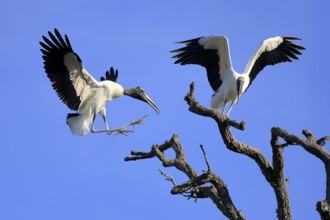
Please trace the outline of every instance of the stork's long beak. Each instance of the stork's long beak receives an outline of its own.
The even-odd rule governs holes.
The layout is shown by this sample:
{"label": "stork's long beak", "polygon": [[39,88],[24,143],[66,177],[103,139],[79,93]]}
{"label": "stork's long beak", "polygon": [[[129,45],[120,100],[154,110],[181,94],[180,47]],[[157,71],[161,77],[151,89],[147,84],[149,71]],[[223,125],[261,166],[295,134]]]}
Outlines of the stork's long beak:
{"label": "stork's long beak", "polygon": [[160,114],[160,111],[156,104],[153,101],[142,88],[138,87],[130,89],[124,89],[124,95],[130,96],[134,98],[138,99],[145,102],[151,106],[156,112],[158,114]]}
{"label": "stork's long beak", "polygon": [[242,77],[238,77],[237,82],[237,86],[236,84],[237,88],[237,96],[238,94],[237,100],[237,104],[239,103],[239,99],[243,91],[244,78]]}
{"label": "stork's long beak", "polygon": [[141,100],[147,103],[155,110],[158,115],[160,114],[160,111],[158,107],[157,106],[149,96],[145,93],[143,94],[145,95],[143,95]]}

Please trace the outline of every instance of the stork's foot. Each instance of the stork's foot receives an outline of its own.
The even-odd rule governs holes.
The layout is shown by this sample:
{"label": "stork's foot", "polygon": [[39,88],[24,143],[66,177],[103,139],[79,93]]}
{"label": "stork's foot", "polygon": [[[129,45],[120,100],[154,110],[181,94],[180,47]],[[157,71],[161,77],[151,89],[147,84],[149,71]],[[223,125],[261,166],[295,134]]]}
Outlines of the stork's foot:
{"label": "stork's foot", "polygon": [[[128,136],[129,133],[134,132],[135,125],[144,124],[143,119],[147,117],[147,115],[144,116],[133,121],[125,125],[115,129],[101,130],[97,131],[93,129],[92,128],[92,133],[102,133],[100,132],[107,133],[108,135],[112,135],[113,137],[119,134],[121,134],[127,136]],[[125,128],[127,128],[131,126],[133,128],[130,130]]]}
{"label": "stork's foot", "polygon": [[122,129],[118,128],[120,129],[109,130],[107,133],[108,135],[112,135],[113,137],[119,134],[121,134],[127,136],[128,136],[128,133],[133,132],[135,131],[133,130]]}

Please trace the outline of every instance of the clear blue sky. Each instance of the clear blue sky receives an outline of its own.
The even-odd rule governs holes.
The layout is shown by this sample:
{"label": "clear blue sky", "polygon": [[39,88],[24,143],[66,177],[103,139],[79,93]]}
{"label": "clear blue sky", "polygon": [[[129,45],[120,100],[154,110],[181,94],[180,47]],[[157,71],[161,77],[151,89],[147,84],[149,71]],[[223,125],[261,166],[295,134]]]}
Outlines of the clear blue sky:
{"label": "clear blue sky", "polygon": [[[223,178],[236,205],[248,219],[276,219],[274,193],[260,172],[254,161],[225,149],[215,124],[211,119],[198,116],[190,113],[183,98],[188,91],[190,82],[196,82],[196,96],[203,105],[209,106],[212,92],[206,78],[205,70],[198,66],[184,66],[174,65],[169,51],[178,48],[173,42],[206,35],[225,35],[229,38],[233,65],[238,72],[242,71],[250,57],[264,39],[279,35],[297,36],[304,40],[300,43],[307,48],[298,61],[265,68],[231,113],[231,119],[247,121],[247,131],[233,131],[238,140],[258,148],[271,160],[270,129],[274,126],[279,126],[294,134],[301,135],[301,130],[307,128],[318,137],[330,135],[329,74],[329,38],[330,5],[329,1],[219,1],[214,0],[192,1],[169,0],[165,1],[90,1],[20,1],[12,0],[0,2],[0,34],[1,96],[0,199],[0,220],[39,220],[178,219],[225,219],[210,200],[200,200],[196,203],[180,196],[172,196],[169,191],[173,186],[158,173],[162,163],[155,159],[135,162],[124,162],[123,158],[133,150],[148,151],[152,144],[161,144],[177,132],[186,151],[187,159],[199,173],[206,167],[198,144],[204,144],[212,169]],[[126,87],[142,86],[159,106],[161,113],[158,117],[150,107],[141,102],[125,97],[108,104],[107,109],[109,126],[115,128],[148,113],[145,124],[137,127],[135,132],[128,137],[120,136],[113,138],[104,134],[89,134],[82,138],[73,136],[65,122],[66,114],[71,111],[58,99],[44,72],[39,43],[41,36],[56,27],[63,33],[67,33],[74,49],[81,57],[87,70],[98,79],[111,65],[119,69],[119,82]],[[294,219],[319,219],[318,213],[314,210],[316,202],[325,198],[325,171],[322,163],[299,147],[285,148],[285,174],[289,181],[288,185]],[[174,177],[177,183],[186,181],[186,177],[172,168],[163,170]],[[103,127],[102,120],[97,118],[97,127]]]}

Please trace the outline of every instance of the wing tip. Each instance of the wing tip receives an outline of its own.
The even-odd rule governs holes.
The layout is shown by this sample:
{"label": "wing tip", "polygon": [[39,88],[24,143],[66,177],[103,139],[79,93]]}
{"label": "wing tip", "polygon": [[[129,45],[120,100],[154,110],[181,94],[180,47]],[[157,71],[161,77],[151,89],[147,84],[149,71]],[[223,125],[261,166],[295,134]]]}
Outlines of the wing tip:
{"label": "wing tip", "polygon": [[105,76],[104,78],[102,75],[101,80],[101,81],[108,80],[115,82],[117,82],[118,76],[118,69],[114,69],[111,65],[110,70],[110,71],[108,70],[106,71]]}
{"label": "wing tip", "polygon": [[291,36],[282,36],[283,39],[290,40],[302,40],[302,39],[297,37]]}
{"label": "wing tip", "polygon": [[187,44],[192,43],[198,41],[202,38],[204,37],[198,37],[196,38],[195,38],[187,40],[179,41],[173,43],[177,44]]}
{"label": "wing tip", "polygon": [[[301,50],[305,50],[306,48],[298,44],[291,42],[294,40],[296,40],[301,41],[302,39],[297,37],[289,36],[282,36],[284,43],[285,41],[290,44],[292,44],[290,45],[296,49],[298,49],[298,51]],[[298,53],[300,56],[301,54],[300,52],[300,54]]]}

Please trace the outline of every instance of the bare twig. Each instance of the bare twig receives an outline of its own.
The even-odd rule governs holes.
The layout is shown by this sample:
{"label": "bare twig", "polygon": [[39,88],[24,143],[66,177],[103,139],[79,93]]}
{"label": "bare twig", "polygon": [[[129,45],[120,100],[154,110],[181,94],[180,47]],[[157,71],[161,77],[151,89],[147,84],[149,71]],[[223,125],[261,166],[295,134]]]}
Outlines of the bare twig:
{"label": "bare twig", "polygon": [[324,146],[327,142],[328,141],[330,140],[330,136],[326,136],[324,137],[323,137],[318,140],[317,141],[316,143],[321,146]]}
{"label": "bare twig", "polygon": [[239,122],[232,120],[231,120],[228,118],[225,122],[226,125],[233,127],[239,130],[243,130],[242,131],[246,129],[246,123],[245,121]]}
{"label": "bare twig", "polygon": [[[121,134],[127,136],[128,136],[128,133],[134,132],[135,125],[144,124],[143,119],[147,117],[149,115],[146,115],[133,121],[127,124],[115,129],[103,130],[92,131],[94,132],[92,133],[106,133],[110,135],[112,135],[112,137],[119,135],[117,134]],[[130,127],[131,126],[132,126],[132,130],[127,130],[126,128]]]}
{"label": "bare twig", "polygon": [[159,168],[159,170],[161,174],[161,175],[165,176],[165,179],[172,182],[174,186],[177,185],[175,182],[174,178],[171,176],[167,174],[161,170]]}
{"label": "bare twig", "polygon": [[[189,199],[192,198],[196,200],[200,198],[210,198],[222,213],[230,219],[247,220],[237,208],[236,208],[231,199],[226,185],[220,178],[211,171],[205,152],[203,151],[205,159],[209,169],[210,170],[200,175],[187,163],[185,153],[179,141],[178,135],[174,134],[170,140],[161,145],[153,145],[150,152],[141,152],[131,151],[131,157],[126,157],[124,161],[131,161],[151,158],[156,157],[161,161],[164,167],[170,167],[172,166],[176,168],[187,176],[189,180],[179,185],[175,183],[174,178],[162,171],[159,172],[167,178],[165,179],[172,182],[174,186],[170,192],[175,195],[180,194]],[[163,152],[171,148],[175,151],[175,159],[168,159]],[[212,186],[203,186],[208,183]]]}
{"label": "bare twig", "polygon": [[212,171],[211,170],[209,162],[206,154],[204,148],[202,144],[201,143],[200,147],[203,153],[204,157],[206,163],[208,168],[208,172]]}

